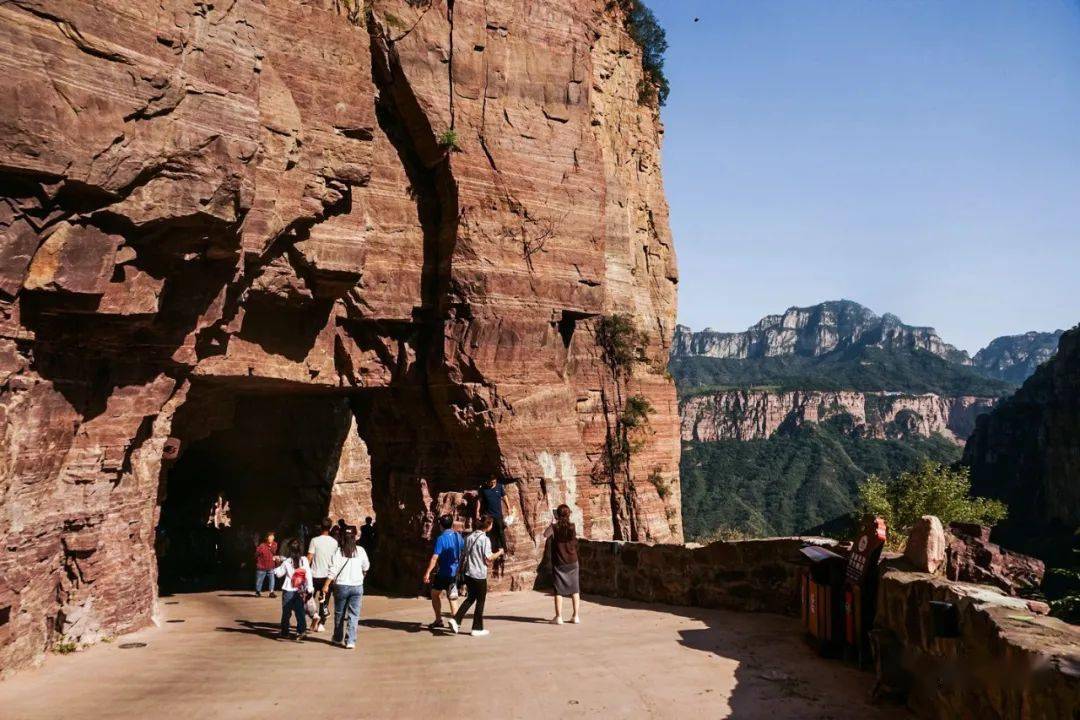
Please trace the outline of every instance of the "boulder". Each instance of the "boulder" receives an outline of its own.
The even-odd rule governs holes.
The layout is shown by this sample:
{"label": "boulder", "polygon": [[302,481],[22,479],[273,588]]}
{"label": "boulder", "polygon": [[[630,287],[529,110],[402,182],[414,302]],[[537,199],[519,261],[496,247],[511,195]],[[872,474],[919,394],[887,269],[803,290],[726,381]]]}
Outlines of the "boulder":
{"label": "boulder", "polygon": [[944,529],[940,521],[936,516],[924,515],[916,522],[909,535],[904,553],[905,558],[917,571],[935,574],[943,567],[946,561],[946,537]]}

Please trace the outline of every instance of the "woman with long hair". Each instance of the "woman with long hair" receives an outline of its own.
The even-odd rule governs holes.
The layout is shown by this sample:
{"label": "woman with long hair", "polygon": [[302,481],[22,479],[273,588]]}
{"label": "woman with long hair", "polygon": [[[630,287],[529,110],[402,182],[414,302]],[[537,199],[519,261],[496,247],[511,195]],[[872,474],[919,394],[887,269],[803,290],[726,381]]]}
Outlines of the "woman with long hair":
{"label": "woman with long hair", "polygon": [[562,503],[555,512],[552,523],[545,532],[545,536],[549,538],[551,563],[553,571],[555,616],[551,623],[562,625],[564,621],[562,613],[563,597],[568,596],[572,598],[573,614],[571,621],[576,624],[580,623],[580,594],[576,528],[571,519],[571,511],[568,505]]}
{"label": "woman with long hair", "polygon": [[332,584],[334,589],[334,613],[335,619],[332,643],[343,645],[345,649],[354,649],[356,644],[356,635],[362,602],[364,577],[370,567],[370,561],[364,548],[358,545],[356,529],[349,525],[340,535],[341,541],[330,562],[330,574],[326,579],[321,589],[325,596]]}
{"label": "woman with long hair", "polygon": [[289,615],[294,614],[296,619],[297,635],[295,640],[302,641],[306,632],[306,615],[305,606],[307,598],[314,592],[313,580],[308,560],[302,553],[302,546],[299,540],[293,539],[288,542],[285,559],[274,571],[276,576],[285,578],[282,587],[282,612],[279,637],[285,640],[289,635]]}

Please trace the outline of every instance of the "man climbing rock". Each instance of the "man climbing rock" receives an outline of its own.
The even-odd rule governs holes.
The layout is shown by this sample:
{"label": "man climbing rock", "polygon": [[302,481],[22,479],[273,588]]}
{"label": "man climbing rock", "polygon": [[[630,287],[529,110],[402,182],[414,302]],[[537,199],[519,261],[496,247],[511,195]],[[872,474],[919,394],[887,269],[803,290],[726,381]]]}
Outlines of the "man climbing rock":
{"label": "man climbing rock", "polygon": [[505,487],[503,482],[496,476],[492,474],[479,489],[478,518],[488,515],[492,518],[492,526],[488,533],[493,552],[504,551],[498,557],[494,569],[501,576],[507,549],[505,533],[507,522],[504,516]]}

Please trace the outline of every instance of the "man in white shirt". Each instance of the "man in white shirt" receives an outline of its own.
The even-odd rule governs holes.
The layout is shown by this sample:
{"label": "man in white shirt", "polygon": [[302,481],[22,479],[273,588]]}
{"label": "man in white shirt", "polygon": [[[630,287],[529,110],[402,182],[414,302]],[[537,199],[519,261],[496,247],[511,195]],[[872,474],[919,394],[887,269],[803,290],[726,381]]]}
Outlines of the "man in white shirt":
{"label": "man in white shirt", "polygon": [[[330,518],[325,518],[320,525],[320,534],[310,540],[307,557],[311,565],[314,587],[321,590],[330,574],[331,561],[338,548],[338,542],[329,534],[334,525]],[[318,601],[320,612],[313,622],[312,632],[318,632],[322,631],[325,621],[322,613],[326,605],[320,597]]]}

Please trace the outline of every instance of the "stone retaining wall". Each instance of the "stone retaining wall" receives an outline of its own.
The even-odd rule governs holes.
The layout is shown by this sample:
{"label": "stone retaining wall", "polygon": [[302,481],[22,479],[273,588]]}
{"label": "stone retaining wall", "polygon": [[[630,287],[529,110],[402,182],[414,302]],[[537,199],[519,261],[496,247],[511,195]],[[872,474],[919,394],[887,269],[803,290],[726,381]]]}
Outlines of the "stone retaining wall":
{"label": "stone retaining wall", "polygon": [[[1080,628],[1034,612],[1026,600],[1005,595],[993,587],[952,581],[940,576],[887,569],[879,586],[876,626],[873,634],[879,655],[877,695],[903,699],[922,718],[1014,718],[1031,719],[1080,717]],[[799,549],[807,544],[836,545],[831,539],[794,537],[717,543],[705,546],[598,541],[580,541],[581,585],[583,592],[655,603],[799,615]],[[953,639],[935,636],[929,601],[951,602],[958,608],[959,636]]]}
{"label": "stone retaining wall", "polygon": [[[908,705],[924,718],[1080,718],[1080,628],[1030,611],[1026,600],[1007,596],[988,586],[954,582],[938,576],[893,570],[885,573],[879,587],[875,640],[881,652],[878,689],[907,698]],[[953,638],[941,637],[934,632],[929,601],[952,602],[958,609],[959,635]]]}
{"label": "stone retaining wall", "polygon": [[718,542],[705,546],[664,544],[648,545],[639,543],[606,541],[580,541],[579,546],[582,590],[587,593],[677,605],[771,612],[793,615],[799,614],[798,550],[806,544],[833,546],[836,541],[814,537],[793,537],[729,542]]}

